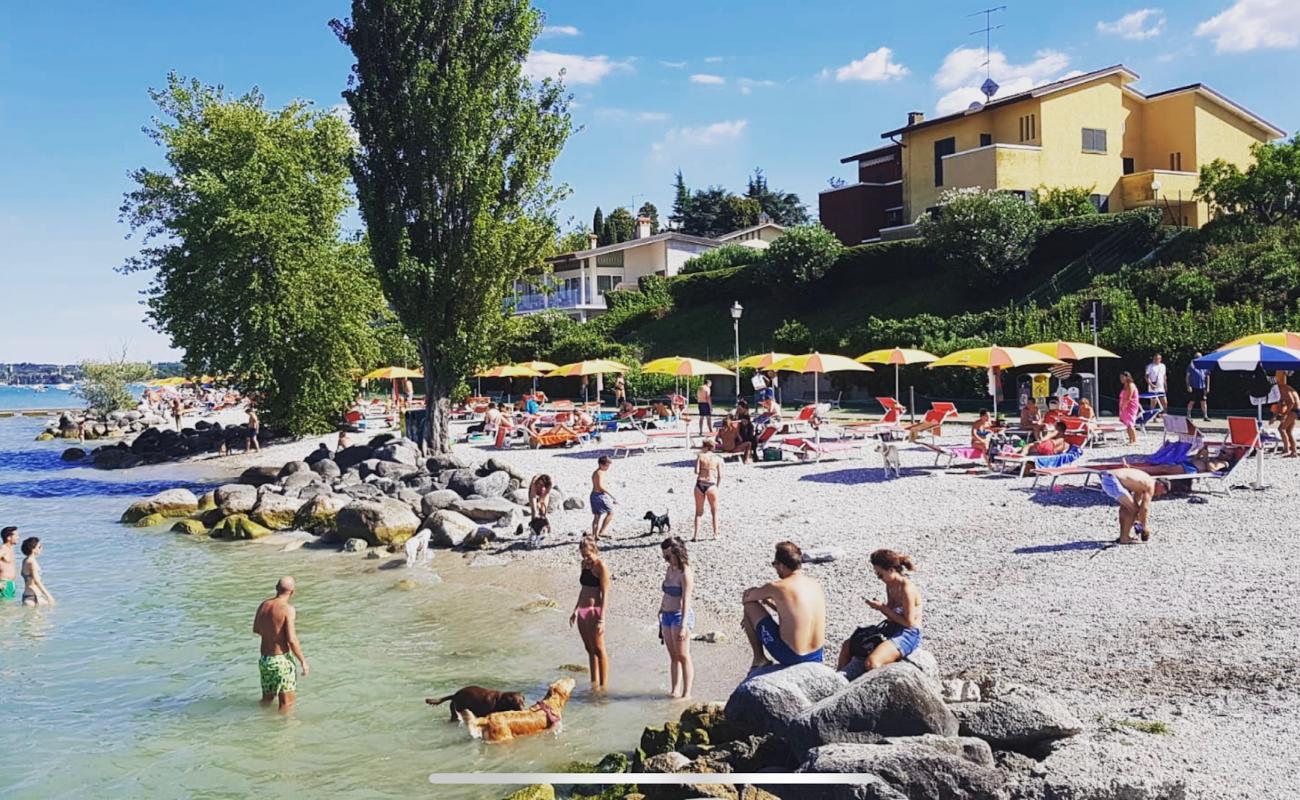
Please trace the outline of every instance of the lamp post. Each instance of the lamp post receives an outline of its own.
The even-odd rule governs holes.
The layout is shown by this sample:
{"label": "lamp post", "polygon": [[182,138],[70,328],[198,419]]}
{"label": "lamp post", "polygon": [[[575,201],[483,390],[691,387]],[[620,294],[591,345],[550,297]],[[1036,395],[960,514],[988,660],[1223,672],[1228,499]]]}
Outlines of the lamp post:
{"label": "lamp post", "polygon": [[736,400],[738,404],[741,395],[741,390],[739,360],[739,322],[743,312],[743,308],[738,301],[733,301],[730,311],[733,321],[734,344],[735,382]]}
{"label": "lamp post", "polygon": [[[1158,179],[1152,181],[1151,186],[1152,193],[1155,206],[1160,210],[1159,199],[1159,193],[1161,185]],[[1163,210],[1161,210],[1162,216],[1162,223],[1164,216]]]}

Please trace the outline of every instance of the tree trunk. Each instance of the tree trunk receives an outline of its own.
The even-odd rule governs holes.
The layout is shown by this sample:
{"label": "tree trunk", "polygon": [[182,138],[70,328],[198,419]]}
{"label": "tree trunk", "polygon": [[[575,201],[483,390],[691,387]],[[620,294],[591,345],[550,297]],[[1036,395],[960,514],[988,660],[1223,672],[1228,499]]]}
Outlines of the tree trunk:
{"label": "tree trunk", "polygon": [[449,436],[448,425],[450,417],[450,402],[448,385],[444,376],[436,370],[426,355],[423,359],[425,379],[426,413],[423,429],[425,446],[429,454],[450,453],[452,443]]}

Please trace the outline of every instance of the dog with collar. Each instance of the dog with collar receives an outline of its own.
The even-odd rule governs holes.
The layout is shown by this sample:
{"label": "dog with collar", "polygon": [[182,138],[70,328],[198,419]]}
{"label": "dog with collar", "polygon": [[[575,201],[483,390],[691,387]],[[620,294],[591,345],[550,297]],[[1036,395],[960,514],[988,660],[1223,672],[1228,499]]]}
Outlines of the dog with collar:
{"label": "dog with collar", "polygon": [[901,476],[901,464],[898,447],[892,443],[881,441],[875,448],[876,452],[881,453],[886,477],[896,478]]}
{"label": "dog with collar", "polygon": [[559,726],[562,718],[563,711],[575,686],[575,680],[566,677],[551,684],[542,700],[525,710],[497,712],[478,718],[471,709],[460,709],[459,716],[472,737],[491,743],[507,741],[524,736],[534,735]]}
{"label": "dog with collar", "polygon": [[647,511],[643,519],[649,521],[650,525],[650,529],[648,535],[653,535],[657,533],[662,535],[666,532],[670,532],[672,528],[668,513],[657,515],[652,511]]}

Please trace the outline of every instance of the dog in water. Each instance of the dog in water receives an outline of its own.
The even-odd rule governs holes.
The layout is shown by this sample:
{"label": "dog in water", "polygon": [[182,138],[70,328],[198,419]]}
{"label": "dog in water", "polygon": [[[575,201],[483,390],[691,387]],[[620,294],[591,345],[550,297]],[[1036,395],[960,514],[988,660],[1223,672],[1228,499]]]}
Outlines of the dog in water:
{"label": "dog in water", "polygon": [[898,448],[895,444],[887,442],[880,442],[875,448],[876,452],[881,453],[886,477],[891,477],[896,478],[901,476],[901,465]]}
{"label": "dog in water", "polygon": [[515,711],[524,709],[525,705],[524,695],[519,692],[504,692],[477,686],[466,686],[453,694],[440,698],[426,698],[426,703],[435,706],[450,701],[450,721],[455,722],[462,711],[468,711],[479,716],[487,716],[495,712]]}
{"label": "dog in water", "polygon": [[527,710],[494,712],[481,718],[469,709],[459,710],[459,716],[466,726],[472,738],[492,742],[508,741],[518,737],[534,735],[558,726],[561,721],[563,710],[575,686],[573,678],[563,678],[551,684],[544,698]]}
{"label": "dog in water", "polygon": [[666,532],[670,532],[672,528],[668,513],[661,515],[657,515],[652,511],[647,511],[643,519],[649,521],[650,525],[650,529],[648,535],[653,535],[657,533],[661,535]]}

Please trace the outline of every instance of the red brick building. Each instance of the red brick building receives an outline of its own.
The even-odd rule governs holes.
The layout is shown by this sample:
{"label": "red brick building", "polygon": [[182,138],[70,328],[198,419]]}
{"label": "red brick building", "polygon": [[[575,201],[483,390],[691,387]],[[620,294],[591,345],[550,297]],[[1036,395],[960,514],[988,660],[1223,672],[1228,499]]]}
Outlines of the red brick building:
{"label": "red brick building", "polygon": [[903,225],[903,201],[901,145],[891,144],[886,146],[843,158],[840,163],[857,163],[858,171],[857,182],[826,190],[819,194],[819,215],[821,224],[836,235],[844,245],[849,246],[880,239],[882,229]]}

